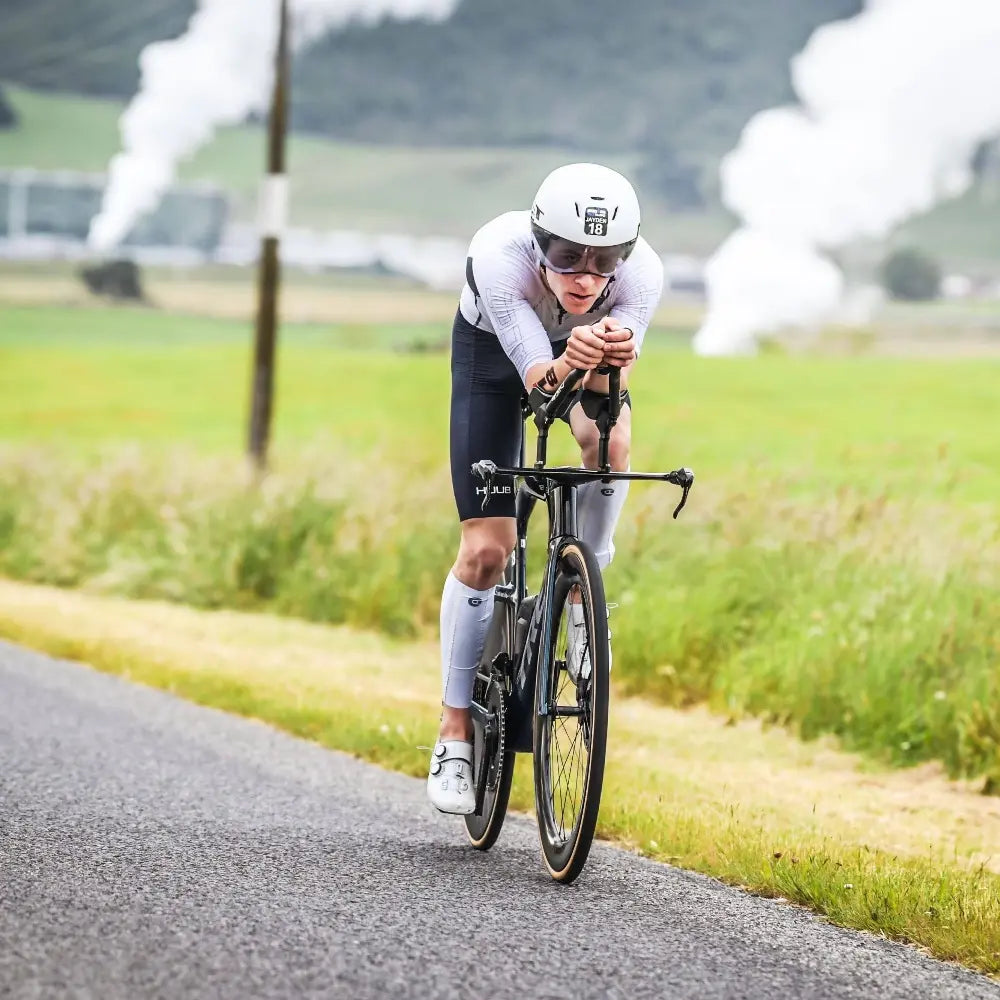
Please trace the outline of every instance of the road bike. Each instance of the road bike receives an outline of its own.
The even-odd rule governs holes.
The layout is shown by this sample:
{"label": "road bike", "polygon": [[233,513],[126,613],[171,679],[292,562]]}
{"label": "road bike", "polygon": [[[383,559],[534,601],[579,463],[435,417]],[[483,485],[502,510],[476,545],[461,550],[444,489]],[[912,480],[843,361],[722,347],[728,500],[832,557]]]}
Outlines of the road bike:
{"label": "road bike", "polygon": [[[473,463],[472,472],[484,485],[483,511],[494,495],[494,479],[499,476],[520,478],[515,498],[517,542],[495,594],[495,605],[473,690],[475,812],[465,817],[469,839],[475,848],[488,851],[499,836],[507,810],[516,753],[532,753],[536,810],[543,857],[552,879],[567,884],[577,878],[586,863],[595,831],[603,784],[610,694],[610,648],[603,576],[592,549],[577,536],[576,489],[586,482],[628,480],[669,482],[682,488],[682,496],[673,513],[675,519],[686,502],[695,477],[688,467],[665,473],[612,472],[609,460],[609,437],[621,410],[620,369],[610,370],[608,397],[586,412],[595,419],[599,431],[598,470],[545,466],[548,429],[578,401],[577,386],[587,372],[575,370],[534,413],[537,441],[535,466],[526,467],[523,433],[519,467],[499,467],[489,459]],[[549,528],[547,559],[537,595],[527,594],[526,567],[528,522],[538,500],[546,501]],[[523,410],[526,421],[532,411],[526,402]]]}

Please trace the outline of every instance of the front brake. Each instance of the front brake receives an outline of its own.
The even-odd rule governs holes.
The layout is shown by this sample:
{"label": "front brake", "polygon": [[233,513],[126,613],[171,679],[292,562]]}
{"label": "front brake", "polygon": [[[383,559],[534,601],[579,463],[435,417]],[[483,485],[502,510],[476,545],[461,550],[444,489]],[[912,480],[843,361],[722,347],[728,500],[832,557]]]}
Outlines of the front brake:
{"label": "front brake", "polygon": [[492,495],[492,484],[494,476],[497,474],[497,464],[490,460],[482,460],[472,464],[472,471],[473,475],[478,477],[485,485],[485,495],[480,508],[485,511]]}
{"label": "front brake", "polygon": [[667,474],[664,478],[669,482],[682,488],[682,495],[680,501],[674,510],[672,516],[675,520],[686,503],[690,491],[694,481],[694,475],[691,469],[685,467]]}

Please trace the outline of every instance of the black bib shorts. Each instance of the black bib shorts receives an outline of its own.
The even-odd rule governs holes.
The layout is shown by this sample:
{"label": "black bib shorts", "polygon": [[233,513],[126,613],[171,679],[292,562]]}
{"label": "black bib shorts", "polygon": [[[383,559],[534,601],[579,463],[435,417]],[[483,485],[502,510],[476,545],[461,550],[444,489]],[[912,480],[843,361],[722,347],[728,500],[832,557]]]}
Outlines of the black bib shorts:
{"label": "black bib shorts", "polygon": [[[513,466],[518,464],[524,426],[521,405],[524,388],[517,370],[506,354],[495,334],[475,328],[458,311],[453,325],[451,364],[450,458],[453,489],[460,521],[476,517],[515,517],[515,485],[512,477],[496,477],[492,485],[492,496],[486,509],[481,508],[486,488],[471,472],[472,463],[489,458],[499,466]],[[565,352],[566,340],[552,343],[553,359]],[[624,405],[633,406],[629,394],[624,397]]]}
{"label": "black bib shorts", "polygon": [[[453,489],[460,521],[483,517],[513,517],[515,488],[512,477],[497,477],[492,484],[493,495],[485,512],[482,507],[486,487],[472,475],[471,466],[476,461],[488,459],[501,466],[518,465],[523,428],[521,404],[524,387],[517,370],[504,351],[496,335],[472,326],[458,311],[453,325],[451,364],[452,383],[450,429],[450,456]],[[555,357],[564,352],[565,342],[552,344]]]}

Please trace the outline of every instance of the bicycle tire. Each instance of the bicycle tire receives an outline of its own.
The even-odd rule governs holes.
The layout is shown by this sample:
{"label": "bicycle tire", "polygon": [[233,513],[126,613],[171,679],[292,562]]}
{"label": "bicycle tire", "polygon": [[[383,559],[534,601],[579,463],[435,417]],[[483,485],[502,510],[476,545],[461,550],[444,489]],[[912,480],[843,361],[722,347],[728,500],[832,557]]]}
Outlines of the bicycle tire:
{"label": "bicycle tire", "polygon": [[[470,845],[481,851],[487,851],[494,845],[502,829],[508,807],[516,754],[511,750],[505,733],[492,754],[484,754],[481,767],[496,767],[497,778],[493,788],[486,787],[481,813],[468,814],[464,818]],[[503,726],[509,680],[498,677],[491,665],[498,654],[503,653],[510,657],[513,651],[513,630],[512,613],[508,604],[498,600],[493,614],[503,617],[498,632],[492,633],[496,638],[485,651],[475,683],[473,697],[478,703],[497,711],[500,716],[499,725]]]}
{"label": "bicycle tire", "polygon": [[[543,857],[552,879],[567,885],[577,878],[586,863],[596,828],[604,777],[610,692],[608,631],[605,592],[600,568],[590,547],[575,538],[562,543],[558,554],[551,627],[545,659],[539,664],[534,707],[533,757],[536,811]],[[591,668],[585,682],[574,684],[567,668],[566,646],[568,642],[570,591],[578,586],[582,600]],[[561,802],[552,782],[563,777],[571,759],[556,751],[568,741],[577,754],[586,753],[586,764],[580,771],[581,785],[578,802],[572,809],[572,826],[567,829],[567,796]],[[573,734],[568,723],[559,719],[576,719],[577,731]],[[551,692],[551,706],[541,704],[546,691]],[[563,704],[567,699],[575,699],[575,704]]]}

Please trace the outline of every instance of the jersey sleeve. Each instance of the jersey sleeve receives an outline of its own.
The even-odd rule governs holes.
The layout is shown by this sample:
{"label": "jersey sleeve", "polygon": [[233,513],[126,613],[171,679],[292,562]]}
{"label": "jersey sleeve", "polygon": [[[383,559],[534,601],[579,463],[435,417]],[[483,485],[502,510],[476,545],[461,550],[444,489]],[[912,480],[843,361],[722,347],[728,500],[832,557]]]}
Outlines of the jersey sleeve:
{"label": "jersey sleeve", "polygon": [[478,306],[489,321],[508,357],[515,366],[523,382],[530,367],[536,363],[552,361],[552,347],[547,333],[524,293],[527,283],[523,266],[509,254],[502,251],[488,250],[472,255],[470,263],[478,296]]}
{"label": "jersey sleeve", "polygon": [[662,295],[664,280],[662,261],[649,245],[637,246],[636,251],[623,266],[617,280],[616,301],[609,314],[633,331],[637,354],[641,350],[643,339]]}

